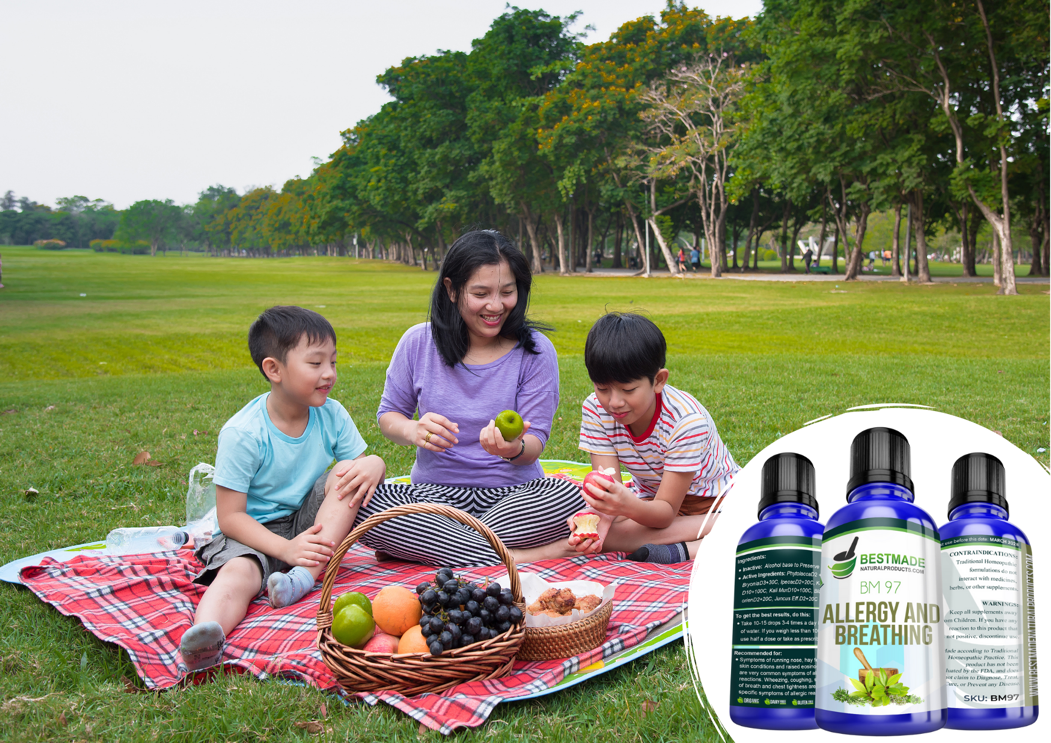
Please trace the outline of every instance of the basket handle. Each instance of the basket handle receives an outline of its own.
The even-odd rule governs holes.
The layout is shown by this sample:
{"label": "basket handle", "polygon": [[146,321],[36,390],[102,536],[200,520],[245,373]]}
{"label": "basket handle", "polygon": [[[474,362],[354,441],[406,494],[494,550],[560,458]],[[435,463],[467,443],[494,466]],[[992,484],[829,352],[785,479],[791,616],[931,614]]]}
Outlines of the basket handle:
{"label": "basket handle", "polygon": [[342,560],[346,553],[363,535],[374,527],[391,519],[406,515],[425,514],[445,516],[472,528],[484,536],[500,557],[508,571],[511,591],[517,603],[522,601],[522,594],[519,576],[514,558],[496,534],[482,522],[464,511],[445,505],[429,503],[419,503],[396,506],[369,517],[350,532],[330,559],[325,570],[317,619],[317,627],[319,631],[331,627],[333,618],[331,597],[336,577]]}

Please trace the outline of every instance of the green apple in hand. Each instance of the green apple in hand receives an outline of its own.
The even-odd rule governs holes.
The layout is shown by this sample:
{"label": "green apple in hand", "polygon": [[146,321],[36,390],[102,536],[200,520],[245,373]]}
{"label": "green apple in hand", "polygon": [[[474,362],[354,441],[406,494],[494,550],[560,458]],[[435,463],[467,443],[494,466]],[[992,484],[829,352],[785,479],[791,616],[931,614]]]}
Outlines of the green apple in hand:
{"label": "green apple in hand", "polygon": [[505,442],[510,442],[522,435],[524,428],[524,422],[521,416],[515,410],[504,410],[495,417],[495,426],[500,432]]}

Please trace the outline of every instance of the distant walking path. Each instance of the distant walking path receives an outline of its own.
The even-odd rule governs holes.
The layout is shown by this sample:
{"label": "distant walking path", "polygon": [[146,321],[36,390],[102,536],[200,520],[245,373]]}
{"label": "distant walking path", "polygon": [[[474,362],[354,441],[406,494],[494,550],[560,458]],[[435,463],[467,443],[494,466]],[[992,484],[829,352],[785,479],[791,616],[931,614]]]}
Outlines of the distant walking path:
{"label": "distant walking path", "polygon": [[[787,273],[751,272],[745,273],[729,270],[723,273],[722,279],[754,281],[788,282],[845,282],[844,274],[807,274],[802,271]],[[957,284],[962,283],[992,284],[993,277],[934,276],[931,283]],[[595,268],[589,275],[580,270],[572,275],[583,276],[634,276],[638,270],[629,269]],[[856,279],[865,282],[901,282],[900,278],[887,275],[861,273]],[[1038,276],[1034,277],[1016,277],[1016,283],[1049,284],[1049,278]],[[687,280],[712,279],[708,270],[695,273],[690,272],[686,274]],[[651,272],[654,277],[670,277],[668,270],[663,269]],[[909,280],[915,284],[916,280],[914,275]]]}

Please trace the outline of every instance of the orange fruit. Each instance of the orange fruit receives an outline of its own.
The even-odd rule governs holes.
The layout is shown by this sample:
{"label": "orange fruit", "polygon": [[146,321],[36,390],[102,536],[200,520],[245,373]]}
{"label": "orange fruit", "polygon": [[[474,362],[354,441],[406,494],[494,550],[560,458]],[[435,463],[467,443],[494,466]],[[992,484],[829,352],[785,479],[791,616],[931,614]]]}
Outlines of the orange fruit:
{"label": "orange fruit", "polygon": [[388,586],[380,590],[372,602],[373,616],[377,625],[388,634],[396,636],[401,636],[413,626],[418,624],[422,614],[422,607],[416,593],[402,586]]}
{"label": "orange fruit", "polygon": [[409,628],[401,637],[397,649],[397,653],[429,653],[429,648],[425,638],[423,637],[420,625]]}

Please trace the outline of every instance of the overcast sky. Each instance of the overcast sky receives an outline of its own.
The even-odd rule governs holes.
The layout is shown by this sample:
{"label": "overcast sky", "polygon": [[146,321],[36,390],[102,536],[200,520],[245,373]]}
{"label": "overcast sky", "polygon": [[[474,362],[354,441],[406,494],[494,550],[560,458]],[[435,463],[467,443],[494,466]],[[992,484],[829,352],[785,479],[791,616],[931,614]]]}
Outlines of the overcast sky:
{"label": "overcast sky", "polygon": [[[165,3],[136,0],[0,0],[0,67],[6,71],[0,86],[0,188],[52,206],[59,197],[77,195],[105,199],[121,209],[140,199],[167,199],[190,204],[205,187],[219,183],[239,190],[262,185],[281,186],[288,178],[310,174],[314,157],[325,159],[340,145],[340,132],[375,112],[389,97],[374,83],[377,75],[406,57],[433,54],[439,49],[466,50],[506,8],[506,0],[370,0],[304,0],[300,2],[192,0]],[[524,0],[516,5],[560,15],[583,10],[575,29],[594,26],[586,41],[605,40],[622,23],[641,16],[659,14],[664,0]],[[697,4],[714,16],[751,17],[761,10],[761,0],[700,0]]]}

